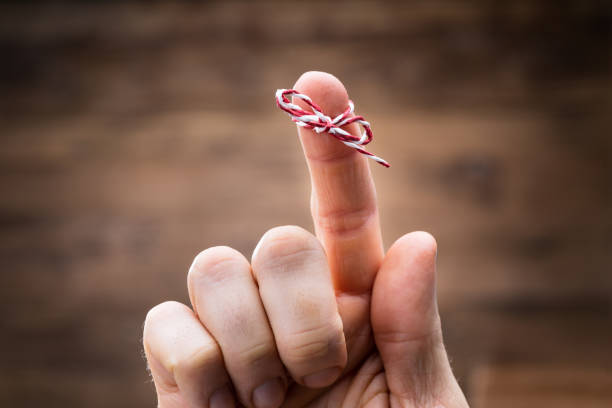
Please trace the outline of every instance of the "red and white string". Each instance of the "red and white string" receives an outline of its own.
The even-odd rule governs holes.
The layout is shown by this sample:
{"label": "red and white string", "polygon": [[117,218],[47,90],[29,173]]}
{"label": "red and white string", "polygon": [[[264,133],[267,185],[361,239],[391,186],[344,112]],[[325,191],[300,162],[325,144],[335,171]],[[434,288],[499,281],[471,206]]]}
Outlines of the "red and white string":
{"label": "red and white string", "polygon": [[[311,98],[293,89],[278,89],[276,92],[276,103],[279,108],[289,114],[292,120],[299,126],[314,130],[317,133],[328,133],[336,138],[346,145],[369,157],[382,165],[386,167],[390,167],[389,163],[383,159],[365,150],[363,147],[372,141],[373,135],[370,124],[361,116],[353,116],[354,110],[354,106],[353,102],[349,100],[349,106],[344,112],[333,119],[323,113],[321,108],[311,100]],[[344,130],[342,127],[355,122],[362,126],[363,130],[361,137],[355,136]],[[299,106],[291,102],[289,97],[292,96],[302,99],[312,110],[312,112],[304,110]]]}

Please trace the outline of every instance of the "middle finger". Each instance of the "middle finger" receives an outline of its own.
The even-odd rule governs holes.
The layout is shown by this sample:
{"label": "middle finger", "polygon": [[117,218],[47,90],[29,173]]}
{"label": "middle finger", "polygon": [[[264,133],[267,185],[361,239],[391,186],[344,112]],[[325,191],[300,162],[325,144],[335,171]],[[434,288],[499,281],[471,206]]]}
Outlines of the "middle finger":
{"label": "middle finger", "polygon": [[272,229],[263,236],[254,253],[252,261],[253,272],[258,282],[260,295],[271,325],[281,359],[295,380],[301,384],[312,388],[326,386],[338,378],[347,361],[347,353],[342,321],[338,311],[334,290],[325,253],[318,240],[310,233],[298,227],[287,226]]}

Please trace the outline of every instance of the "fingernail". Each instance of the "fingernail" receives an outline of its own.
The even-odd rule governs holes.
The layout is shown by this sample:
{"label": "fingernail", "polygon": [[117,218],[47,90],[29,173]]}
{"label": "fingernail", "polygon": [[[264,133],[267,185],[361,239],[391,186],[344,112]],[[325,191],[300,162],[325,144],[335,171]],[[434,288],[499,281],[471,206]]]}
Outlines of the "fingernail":
{"label": "fingernail", "polygon": [[264,383],[256,388],[253,393],[253,402],[256,408],[278,408],[283,402],[285,393],[284,384],[280,378],[275,378]]}
{"label": "fingernail", "polygon": [[342,370],[338,367],[333,367],[305,376],[303,379],[303,383],[307,386],[311,388],[317,388],[326,386],[333,382],[339,375]]}
{"label": "fingernail", "polygon": [[215,391],[210,397],[209,402],[210,408],[222,408],[235,407],[235,400],[232,393],[227,385]]}

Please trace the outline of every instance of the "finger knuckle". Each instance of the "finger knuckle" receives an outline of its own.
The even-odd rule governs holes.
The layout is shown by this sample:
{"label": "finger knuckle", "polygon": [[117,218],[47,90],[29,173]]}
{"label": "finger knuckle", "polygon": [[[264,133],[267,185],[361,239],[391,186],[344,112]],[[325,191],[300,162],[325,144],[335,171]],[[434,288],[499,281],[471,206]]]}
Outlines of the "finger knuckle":
{"label": "finger knuckle", "polygon": [[324,253],[320,244],[314,236],[302,228],[295,226],[283,226],[274,228],[265,233],[261,240],[257,253],[253,260],[254,264],[260,264],[264,263],[269,266],[271,264],[286,264],[306,256],[317,256]]}
{"label": "finger knuckle", "polygon": [[304,363],[313,360],[318,360],[323,358],[329,354],[329,341],[326,339],[313,339],[309,340],[299,340],[291,342],[287,345],[286,356],[288,360],[294,363]]}
{"label": "finger knuckle", "polygon": [[345,346],[344,335],[341,328],[334,324],[326,324],[306,329],[288,336],[284,340],[283,349],[285,358],[293,363],[297,364],[306,363],[313,360],[319,360],[327,358],[334,354],[339,354]]}
{"label": "finger knuckle", "polygon": [[166,320],[170,318],[178,312],[183,312],[186,310],[190,310],[187,306],[179,302],[173,301],[166,301],[155,306],[149,310],[145,318],[143,334],[143,340],[145,344],[148,343],[148,339],[150,338],[152,331],[156,330],[158,326],[163,325]]}
{"label": "finger knuckle", "polygon": [[237,353],[237,358],[241,365],[252,366],[268,361],[276,357],[276,349],[272,341],[264,341],[252,344],[245,347]]}
{"label": "finger knuckle", "polygon": [[206,370],[220,367],[221,363],[221,356],[218,347],[212,344],[207,344],[199,347],[191,353],[172,361],[170,370],[180,377],[194,377],[198,374]]}
{"label": "finger knuckle", "polygon": [[344,209],[340,211],[326,212],[317,211],[315,218],[317,222],[317,227],[322,231],[329,234],[338,235],[347,235],[357,231],[361,231],[367,224],[377,219],[377,214],[376,207],[371,205],[352,209]]}
{"label": "finger knuckle", "polygon": [[244,257],[237,251],[232,248],[225,246],[219,246],[206,249],[198,254],[195,258],[189,270],[188,277],[189,283],[194,284],[202,283],[209,284],[217,284],[223,282],[235,276],[235,272],[245,267],[248,268],[248,263]]}

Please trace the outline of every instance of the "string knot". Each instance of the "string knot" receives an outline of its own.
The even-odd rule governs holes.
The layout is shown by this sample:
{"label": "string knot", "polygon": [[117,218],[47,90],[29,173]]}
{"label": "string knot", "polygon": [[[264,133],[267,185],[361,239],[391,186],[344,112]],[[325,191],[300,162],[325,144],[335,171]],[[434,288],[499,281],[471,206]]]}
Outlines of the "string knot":
{"label": "string knot", "polygon": [[[286,112],[297,125],[305,128],[312,129],[317,133],[328,133],[339,140],[346,145],[355,149],[359,152],[367,156],[386,167],[390,167],[390,164],[383,159],[365,150],[362,146],[367,145],[373,138],[373,134],[369,123],[361,116],[354,116],[354,106],[353,102],[349,100],[349,105],[345,111],[333,119],[323,113],[321,108],[311,100],[311,98],[293,89],[278,89],[275,94],[277,106],[282,110]],[[363,134],[359,137],[351,134],[341,127],[357,122],[363,129]],[[312,109],[312,112],[304,110],[299,106],[293,103],[289,100],[289,96],[293,96],[301,99]]]}
{"label": "string knot", "polygon": [[326,116],[320,119],[320,121],[325,125],[324,127],[320,127],[320,126],[314,128],[317,133],[329,132],[333,129],[334,125],[330,117]]}

